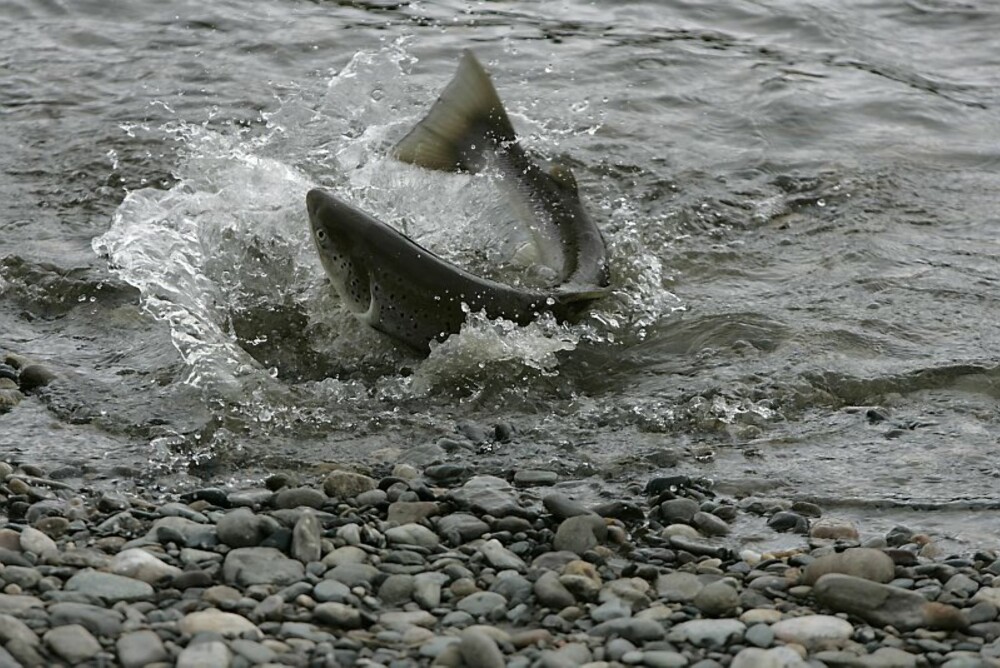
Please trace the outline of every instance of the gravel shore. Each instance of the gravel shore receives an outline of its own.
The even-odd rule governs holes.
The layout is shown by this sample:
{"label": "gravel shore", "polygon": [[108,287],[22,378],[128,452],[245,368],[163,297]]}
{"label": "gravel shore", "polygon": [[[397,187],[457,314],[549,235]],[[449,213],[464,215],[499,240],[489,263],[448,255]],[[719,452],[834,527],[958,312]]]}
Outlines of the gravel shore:
{"label": "gravel shore", "polygon": [[[642,495],[589,507],[558,491],[559,476],[548,470],[516,470],[501,478],[444,462],[419,469],[402,463],[380,478],[340,469],[304,482],[277,474],[248,489],[210,487],[173,495],[100,493],[47,477],[44,470],[24,464],[0,463],[0,497],[7,526],[0,530],[0,667],[72,665],[113,666],[436,666],[503,667],[648,666],[652,668],[794,666],[947,666],[951,668],[1000,665],[1000,587],[992,586],[1000,564],[992,552],[934,558],[932,539],[901,526],[862,545],[856,526],[827,518],[818,506],[772,499],[726,499],[686,476],[650,479]],[[798,547],[772,555],[733,546],[729,527],[745,513],[765,517],[772,532],[791,532]]]}

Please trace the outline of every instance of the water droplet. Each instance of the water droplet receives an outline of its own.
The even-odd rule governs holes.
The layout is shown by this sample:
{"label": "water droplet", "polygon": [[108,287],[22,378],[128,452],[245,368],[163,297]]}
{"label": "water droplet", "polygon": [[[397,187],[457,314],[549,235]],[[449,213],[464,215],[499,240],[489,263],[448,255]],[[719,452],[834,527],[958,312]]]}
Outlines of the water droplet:
{"label": "water droplet", "polygon": [[824,199],[821,198],[816,201],[817,206],[821,207],[825,207],[826,203]]}

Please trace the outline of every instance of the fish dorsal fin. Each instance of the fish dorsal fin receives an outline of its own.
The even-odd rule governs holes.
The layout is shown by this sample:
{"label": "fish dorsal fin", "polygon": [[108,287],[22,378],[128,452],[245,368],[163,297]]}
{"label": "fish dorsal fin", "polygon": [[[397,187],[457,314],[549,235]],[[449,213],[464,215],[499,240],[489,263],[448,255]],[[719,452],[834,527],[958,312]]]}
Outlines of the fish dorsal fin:
{"label": "fish dorsal fin", "polygon": [[488,74],[470,51],[465,51],[456,73],[427,114],[394,148],[393,155],[401,161],[436,170],[477,172],[485,165],[484,152],[516,141],[516,135]]}
{"label": "fish dorsal fin", "polygon": [[562,189],[571,193],[577,193],[578,189],[575,177],[571,169],[567,165],[560,163],[552,163],[549,168],[549,174],[557,185]]}

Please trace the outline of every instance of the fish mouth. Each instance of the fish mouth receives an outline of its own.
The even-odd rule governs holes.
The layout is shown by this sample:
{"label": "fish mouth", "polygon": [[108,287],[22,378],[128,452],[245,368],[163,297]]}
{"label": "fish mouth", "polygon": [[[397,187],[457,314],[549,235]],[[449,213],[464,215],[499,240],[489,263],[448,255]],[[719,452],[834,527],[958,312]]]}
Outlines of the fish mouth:
{"label": "fish mouth", "polygon": [[319,189],[311,189],[306,196],[306,203],[308,214],[314,225],[320,216],[321,211],[325,204],[329,202],[330,198],[325,192]]}

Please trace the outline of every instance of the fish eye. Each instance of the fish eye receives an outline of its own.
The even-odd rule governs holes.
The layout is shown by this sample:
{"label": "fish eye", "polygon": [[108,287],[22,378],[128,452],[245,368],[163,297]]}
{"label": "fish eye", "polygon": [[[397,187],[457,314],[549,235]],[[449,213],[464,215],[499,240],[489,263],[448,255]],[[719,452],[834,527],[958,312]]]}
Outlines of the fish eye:
{"label": "fish eye", "polygon": [[318,241],[326,243],[327,238],[327,233],[321,227],[315,231],[315,235]]}

